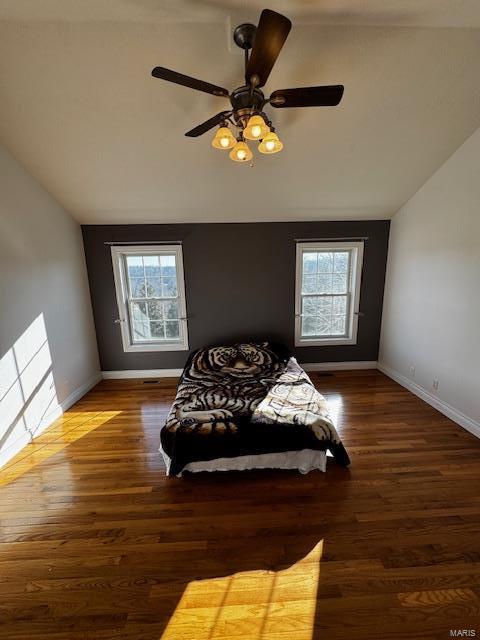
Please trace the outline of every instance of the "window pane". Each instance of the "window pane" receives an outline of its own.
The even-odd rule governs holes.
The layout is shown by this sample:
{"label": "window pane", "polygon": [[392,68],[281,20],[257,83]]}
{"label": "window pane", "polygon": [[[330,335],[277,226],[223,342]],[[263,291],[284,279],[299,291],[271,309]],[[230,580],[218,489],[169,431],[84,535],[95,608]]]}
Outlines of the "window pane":
{"label": "window pane", "polygon": [[325,336],[338,336],[345,335],[347,322],[346,314],[347,310],[347,296],[332,296],[322,297],[306,296],[302,298],[302,336],[306,337]]}
{"label": "window pane", "polygon": [[176,279],[168,277],[168,278],[164,277],[162,280],[162,297],[177,297],[177,290]]}
{"label": "window pane", "polygon": [[166,331],[166,335],[167,339],[178,339],[180,334],[179,329],[179,321],[166,321],[165,323]]}
{"label": "window pane", "polygon": [[[343,334],[346,321],[345,315],[342,316],[338,314],[346,312],[346,298],[338,296],[306,296],[302,298],[302,324],[301,335],[304,337],[318,337]],[[338,320],[334,327],[334,321]],[[332,315],[335,310],[336,314]]]}
{"label": "window pane", "polygon": [[343,273],[348,271],[349,261],[349,252],[335,252],[334,255],[334,269],[333,269],[335,273]]}
{"label": "window pane", "polygon": [[159,256],[145,255],[147,256],[127,256],[126,258],[130,297],[135,298],[144,298],[177,297],[178,293],[177,286],[177,279],[175,259],[175,255]]}
{"label": "window pane", "polygon": [[154,297],[161,297],[162,288],[161,283],[161,277],[148,277],[146,281],[147,285],[146,291],[147,297],[153,298]]}
{"label": "window pane", "polygon": [[144,277],[140,278],[134,277],[136,278],[129,278],[130,292],[130,296],[133,298],[142,298],[146,297],[145,282]]}
{"label": "window pane", "polygon": [[150,323],[151,331],[151,335],[153,339],[164,339],[165,337],[165,330],[164,323],[162,322],[157,322],[155,321]]}
{"label": "window pane", "polygon": [[161,275],[167,277],[176,277],[176,270],[175,255],[161,255],[160,258],[161,271]]}
{"label": "window pane", "polygon": [[332,293],[347,293],[347,273],[334,273],[333,276]]}
{"label": "window pane", "polygon": [[327,293],[332,293],[332,274],[319,274],[317,277],[317,288],[316,292],[324,294]]}
{"label": "window pane", "polygon": [[303,274],[302,293],[305,294],[310,294],[317,293],[317,276],[313,275]]}
{"label": "window pane", "polygon": [[331,319],[331,315],[326,315],[319,318],[319,325],[318,334],[316,335],[323,336],[327,336],[332,335]]}
{"label": "window pane", "polygon": [[318,252],[318,273],[331,273],[333,270],[333,253],[327,252]]}
{"label": "window pane", "polygon": [[302,302],[302,314],[305,316],[314,316],[319,315],[320,310],[319,303],[320,299],[315,297],[303,297]]}
{"label": "window pane", "polygon": [[335,315],[339,315],[346,314],[347,300],[346,296],[334,296],[332,300],[333,307],[331,312]]}
{"label": "window pane", "polygon": [[317,253],[303,253],[303,273],[308,274],[317,273]]}
{"label": "window pane", "polygon": [[178,319],[179,315],[178,310],[178,305],[176,301],[168,301],[164,303],[164,312],[165,318],[170,319]]}
{"label": "window pane", "polygon": [[141,256],[127,256],[126,261],[127,259],[127,264],[129,277],[143,277],[144,275],[143,260]]}
{"label": "window pane", "polygon": [[164,316],[164,302],[155,300],[153,301],[147,301],[147,309],[148,315],[150,320],[163,320]]}
{"label": "window pane", "polygon": [[302,301],[302,335],[306,337],[311,337],[323,335],[328,335],[330,332],[332,301],[330,297],[305,297]]}
{"label": "window pane", "polygon": [[132,321],[133,333],[133,340],[136,342],[147,341],[151,339],[150,328],[150,324],[147,322],[140,322]]}
{"label": "window pane", "polygon": [[346,320],[345,316],[332,316],[331,335],[345,335]]}
{"label": "window pane", "polygon": [[326,297],[324,298],[319,298],[319,315],[322,317],[330,316],[331,315],[332,307],[332,298],[330,297]]}
{"label": "window pane", "polygon": [[145,274],[147,278],[157,276],[158,278],[161,274],[160,263],[159,256],[148,255],[143,257],[144,266],[145,270]]}
{"label": "window pane", "polygon": [[141,324],[144,322],[148,322],[147,307],[146,302],[131,302],[131,311],[132,321]]}
{"label": "window pane", "polygon": [[310,336],[314,336],[318,335],[318,326],[319,322],[317,317],[302,317],[302,335],[306,337]]}

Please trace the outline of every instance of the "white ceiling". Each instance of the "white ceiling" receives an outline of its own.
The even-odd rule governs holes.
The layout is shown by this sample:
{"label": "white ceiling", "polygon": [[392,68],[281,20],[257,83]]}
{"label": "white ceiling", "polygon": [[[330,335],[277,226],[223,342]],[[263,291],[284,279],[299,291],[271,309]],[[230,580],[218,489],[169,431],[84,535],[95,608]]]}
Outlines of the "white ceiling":
{"label": "white ceiling", "polygon": [[150,69],[159,64],[232,89],[242,83],[242,53],[230,45],[231,28],[243,20],[255,20],[263,4],[257,1],[45,0],[0,0],[0,138],[25,166],[79,221],[91,223],[345,219],[390,217],[480,124],[480,2],[456,0],[336,0],[269,3],[291,17],[294,26],[265,90],[336,82],[346,85],[341,106],[327,109],[269,110],[286,149],[272,158],[255,154],[254,168],[231,162],[225,153],[210,148],[211,133],[197,139],[184,138],[184,132],[228,106],[228,101],[151,78]]}
{"label": "white ceiling", "polygon": [[476,0],[274,0],[269,3],[264,0],[28,0],[0,0],[0,20],[27,21],[96,21],[179,22],[187,23],[223,21],[227,14],[239,20],[253,20],[265,6],[294,18],[297,23],[312,23],[336,25],[454,27],[480,27],[480,3]]}

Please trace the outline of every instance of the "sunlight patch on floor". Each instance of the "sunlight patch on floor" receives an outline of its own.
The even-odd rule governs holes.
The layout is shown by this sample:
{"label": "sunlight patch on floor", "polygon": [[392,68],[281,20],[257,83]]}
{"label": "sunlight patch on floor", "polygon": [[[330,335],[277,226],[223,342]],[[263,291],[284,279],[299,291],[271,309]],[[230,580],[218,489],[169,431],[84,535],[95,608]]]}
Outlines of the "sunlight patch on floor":
{"label": "sunlight patch on floor", "polygon": [[3,486],[24,475],[70,445],[120,414],[122,411],[82,411],[71,411],[55,421],[48,429],[27,446],[0,470],[0,486]]}
{"label": "sunlight patch on floor", "polygon": [[316,602],[323,545],[323,540],[318,542],[309,554],[290,567],[279,572],[259,570],[239,573],[225,577],[194,581],[188,584],[160,640],[226,640],[230,638],[240,638],[244,640],[273,640],[277,634],[290,634],[297,640],[312,640],[314,633]]}

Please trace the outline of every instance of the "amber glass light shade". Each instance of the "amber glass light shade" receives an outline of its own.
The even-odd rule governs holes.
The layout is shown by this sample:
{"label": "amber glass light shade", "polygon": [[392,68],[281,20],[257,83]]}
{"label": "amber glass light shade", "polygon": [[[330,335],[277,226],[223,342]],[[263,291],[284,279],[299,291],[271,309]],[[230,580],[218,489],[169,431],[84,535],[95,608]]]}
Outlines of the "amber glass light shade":
{"label": "amber glass light shade", "polygon": [[229,157],[233,160],[237,162],[246,162],[250,160],[253,156],[252,152],[244,141],[238,141],[234,147],[230,152]]}
{"label": "amber glass light shade", "polygon": [[273,154],[278,152],[283,149],[283,143],[279,139],[277,133],[271,132],[264,137],[258,147],[258,149],[261,153],[268,154]]}
{"label": "amber glass light shade", "polygon": [[235,146],[236,140],[232,133],[228,127],[220,127],[217,131],[212,141],[212,146],[217,149],[221,149],[225,150],[230,149]]}
{"label": "amber glass light shade", "polygon": [[243,136],[247,139],[252,140],[259,140],[268,134],[270,130],[263,118],[259,115],[252,115],[249,119],[246,127],[243,132]]}

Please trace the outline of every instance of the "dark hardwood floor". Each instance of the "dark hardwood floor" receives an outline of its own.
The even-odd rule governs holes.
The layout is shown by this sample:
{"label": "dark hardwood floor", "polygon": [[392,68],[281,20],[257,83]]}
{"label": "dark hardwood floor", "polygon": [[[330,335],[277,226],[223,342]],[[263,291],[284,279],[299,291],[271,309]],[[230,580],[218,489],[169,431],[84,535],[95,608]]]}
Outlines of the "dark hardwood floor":
{"label": "dark hardwood floor", "polygon": [[311,640],[434,640],[452,637],[449,630],[474,629],[480,637],[480,441],[377,371],[360,371],[311,376],[331,401],[339,429],[352,460],[349,471],[329,462],[327,474],[264,471],[166,478],[158,447],[159,428],[174,396],[175,380],[146,385],[138,381],[103,381],[60,420],[0,471],[0,639],[115,640]]}

